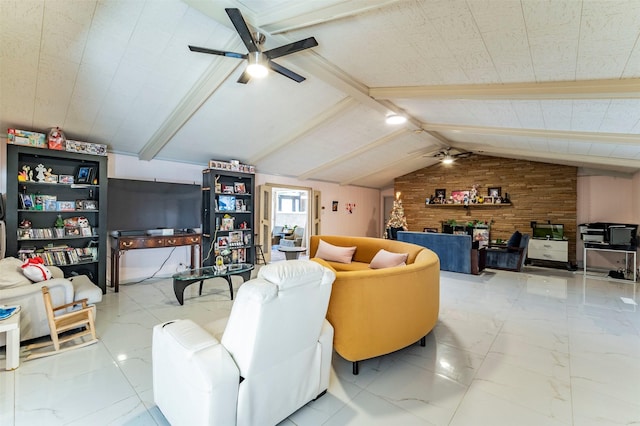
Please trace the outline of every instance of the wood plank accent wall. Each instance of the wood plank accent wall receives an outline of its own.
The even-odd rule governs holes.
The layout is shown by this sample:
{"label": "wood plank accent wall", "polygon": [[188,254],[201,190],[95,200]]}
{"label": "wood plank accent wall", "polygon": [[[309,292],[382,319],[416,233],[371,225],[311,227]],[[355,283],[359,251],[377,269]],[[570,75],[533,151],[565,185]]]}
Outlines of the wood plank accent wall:
{"label": "wood plank accent wall", "polygon": [[[459,158],[453,164],[448,166],[440,163],[408,174],[395,179],[394,188],[396,192],[400,190],[409,230],[419,232],[428,227],[442,230],[442,222],[451,219],[461,222],[476,220],[493,220],[490,238],[507,240],[515,230],[531,234],[530,221],[559,223],[564,225],[565,235],[569,242],[569,261],[576,263],[577,193],[577,168],[573,167],[537,162],[507,159],[473,154],[467,158]],[[451,207],[434,207],[425,205],[425,199],[433,195],[436,189],[444,188],[448,198],[454,190],[471,190],[472,184],[478,184],[478,193],[486,197],[488,187],[501,187],[502,197],[508,192],[512,206],[495,206],[487,207],[470,205],[467,210],[463,206]]]}

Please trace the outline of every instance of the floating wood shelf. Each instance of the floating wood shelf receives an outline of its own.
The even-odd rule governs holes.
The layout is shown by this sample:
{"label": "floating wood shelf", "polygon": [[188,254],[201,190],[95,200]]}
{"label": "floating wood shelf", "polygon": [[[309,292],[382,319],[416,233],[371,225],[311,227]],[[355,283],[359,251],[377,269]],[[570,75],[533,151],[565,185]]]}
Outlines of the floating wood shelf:
{"label": "floating wood shelf", "polygon": [[477,207],[484,208],[489,207],[493,207],[512,206],[512,203],[496,203],[490,204],[492,203],[474,204],[471,203],[467,205],[461,204],[430,204],[425,207],[449,208],[458,207],[472,207],[476,208]]}

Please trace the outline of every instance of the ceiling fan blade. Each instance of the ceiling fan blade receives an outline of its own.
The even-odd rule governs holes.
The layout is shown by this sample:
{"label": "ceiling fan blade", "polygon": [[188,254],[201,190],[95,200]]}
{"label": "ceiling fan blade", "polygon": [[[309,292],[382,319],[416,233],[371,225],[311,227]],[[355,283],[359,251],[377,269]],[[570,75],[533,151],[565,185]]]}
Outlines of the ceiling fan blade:
{"label": "ceiling fan blade", "polygon": [[237,82],[237,83],[246,84],[248,83],[251,77],[249,73],[245,70],[238,79]]}
{"label": "ceiling fan blade", "polygon": [[194,52],[204,53],[217,55],[236,58],[241,59],[246,59],[248,55],[235,52],[222,51],[213,49],[199,47],[188,45],[189,49]]}
{"label": "ceiling fan blade", "polygon": [[245,45],[250,53],[259,51],[255,41],[239,9],[235,8],[226,8],[225,10],[242,40]]}
{"label": "ceiling fan blade", "polygon": [[271,49],[263,53],[270,59],[273,59],[294,53],[303,50],[317,46],[318,44],[314,37],[310,37],[305,39],[301,40],[285,45]]}
{"label": "ceiling fan blade", "polygon": [[299,83],[305,80],[306,78],[272,61],[269,61],[268,64],[271,69],[276,72],[295,81]]}

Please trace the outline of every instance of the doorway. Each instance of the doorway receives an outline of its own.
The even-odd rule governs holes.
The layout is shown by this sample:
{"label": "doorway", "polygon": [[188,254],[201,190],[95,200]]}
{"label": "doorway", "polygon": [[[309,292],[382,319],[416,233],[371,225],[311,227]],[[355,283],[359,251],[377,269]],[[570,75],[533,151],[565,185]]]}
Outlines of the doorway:
{"label": "doorway", "polygon": [[[267,261],[285,260],[285,254],[277,250],[281,245],[281,240],[286,239],[286,245],[298,247],[308,247],[309,236],[319,232],[319,219],[311,216],[320,200],[320,194],[311,188],[290,186],[278,184],[266,184],[259,187],[260,199],[260,232],[259,239]],[[308,253],[303,253],[299,256],[303,258]]]}

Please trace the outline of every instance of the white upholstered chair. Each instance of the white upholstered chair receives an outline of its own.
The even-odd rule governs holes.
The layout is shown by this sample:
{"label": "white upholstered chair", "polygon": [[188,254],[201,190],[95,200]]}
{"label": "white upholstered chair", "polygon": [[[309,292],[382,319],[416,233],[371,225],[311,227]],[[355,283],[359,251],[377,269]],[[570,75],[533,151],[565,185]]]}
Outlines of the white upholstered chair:
{"label": "white upholstered chair", "polygon": [[171,321],[154,327],[152,352],[154,400],[171,425],[275,425],[308,402],[322,395],[328,387],[332,351],[333,329],[325,318],[332,286],[335,276],[333,272],[312,261],[294,260],[269,264],[260,269],[258,277],[243,284],[240,288],[220,340],[216,336],[215,324],[207,330],[188,320]]}
{"label": "white upholstered chair", "polygon": [[[86,275],[64,278],[63,271],[55,266],[48,266],[52,274],[52,279],[37,283],[33,283],[23,275],[21,267],[22,263],[19,259],[9,257],[0,260],[0,305],[21,305],[20,324],[20,340],[24,341],[50,335],[50,331],[47,312],[45,306],[41,289],[44,286],[48,286],[53,306],[58,306],[87,298],[89,304],[95,304],[101,301],[103,295],[101,289],[90,281]],[[5,333],[0,333],[0,347],[5,345]]]}

